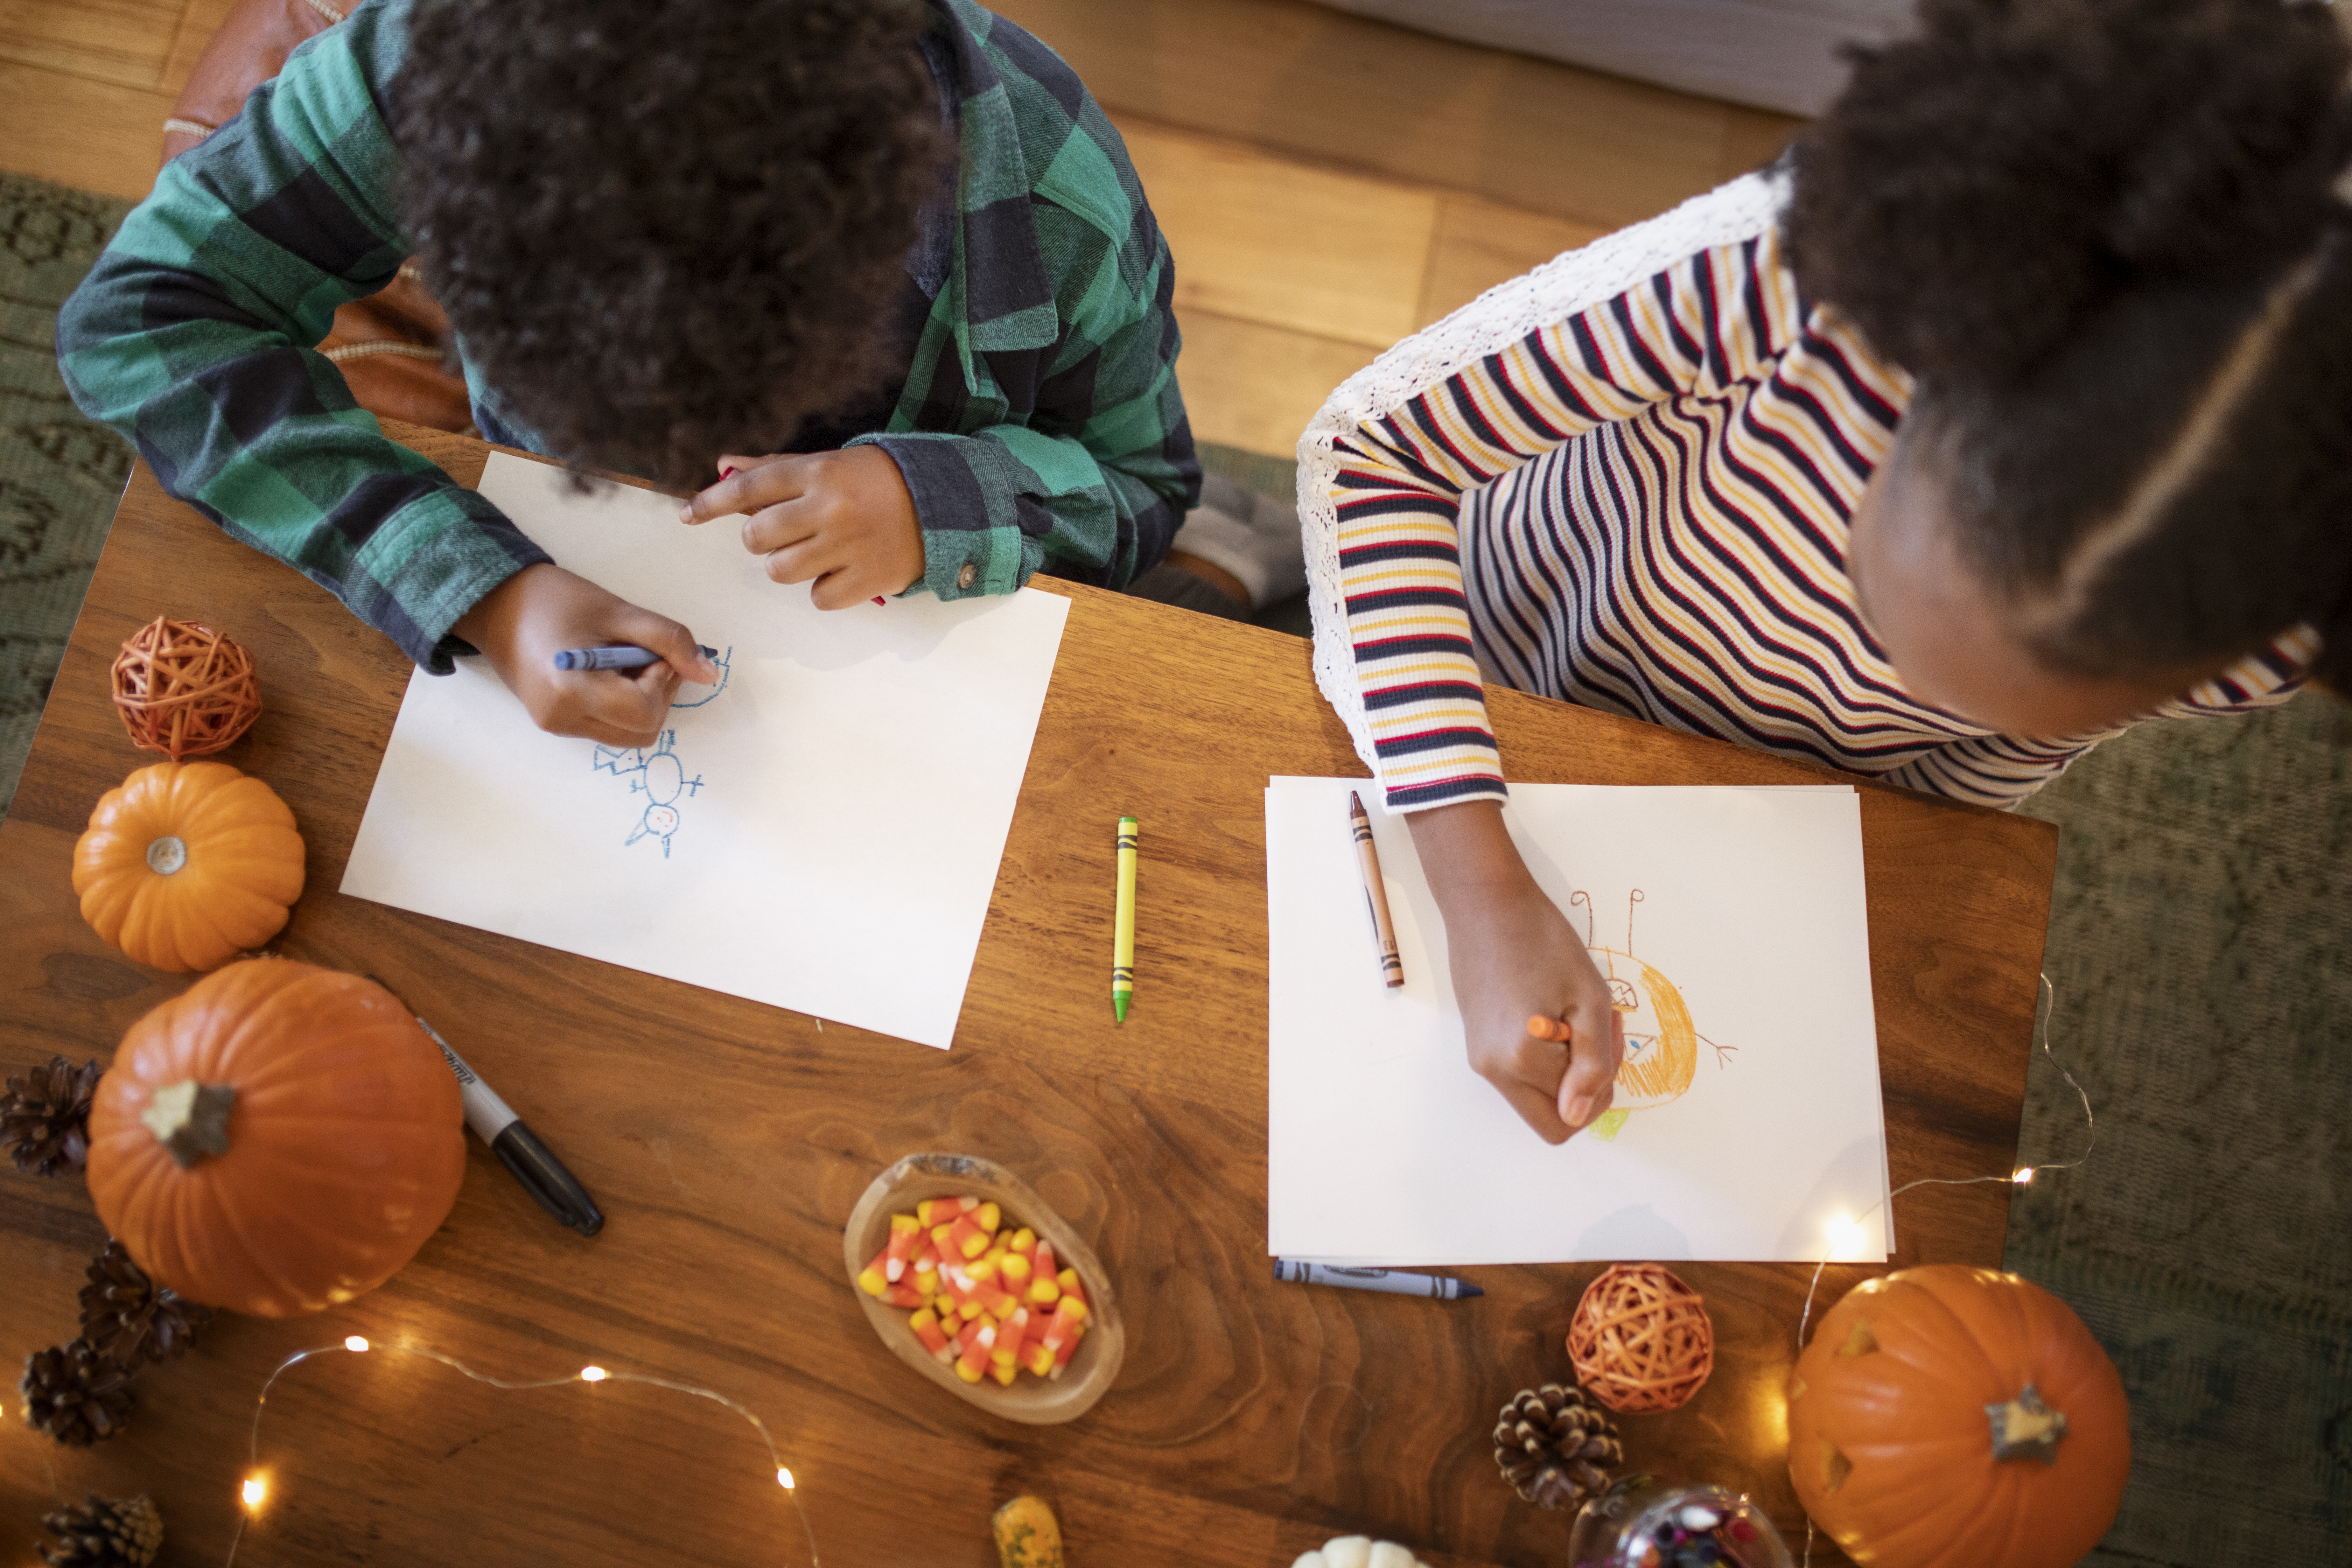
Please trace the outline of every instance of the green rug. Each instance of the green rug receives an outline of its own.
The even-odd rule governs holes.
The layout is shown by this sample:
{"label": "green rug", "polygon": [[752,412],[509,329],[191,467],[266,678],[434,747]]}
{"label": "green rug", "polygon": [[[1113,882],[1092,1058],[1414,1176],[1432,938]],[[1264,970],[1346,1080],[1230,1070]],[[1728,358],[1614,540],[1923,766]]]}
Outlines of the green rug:
{"label": "green rug", "polygon": [[67,395],[54,359],[56,310],[83,277],[132,203],[88,194],[19,175],[0,174],[0,816],[5,814],[131,462],[131,449],[115,433],[79,416]]}
{"label": "green rug", "polygon": [[[2352,1559],[2352,707],[2315,693],[2253,718],[2149,723],[2097,750],[2023,808],[2063,830],[2045,963],[2055,992],[2052,1047],[2088,1092],[2097,1121],[2097,1147],[2082,1169],[2046,1176],[2013,1197],[2007,1263],[2073,1303],[2117,1363],[2133,1404],[2134,1472],[2122,1513],[2091,1563],[2218,1568],[2340,1568]],[[2071,1159],[2084,1143],[2082,1104],[2053,1070],[2037,1061],[2030,1084],[2021,1146],[2027,1162]]]}
{"label": "green rug", "polygon": [[[2135,1472],[2121,1517],[2091,1563],[2186,1568],[2337,1568],[2352,1557],[2352,708],[2315,696],[2256,719],[2151,724],[2095,752],[2026,808],[2064,828],[2046,963],[2056,990],[2053,1045],[2092,1095],[2100,1139],[2089,1164],[2035,1183],[2014,1197],[2008,1263],[2071,1300],[2118,1362],[2133,1401]],[[0,174],[0,812],[4,812],[131,460],[119,438],[80,418],[65,398],[51,355],[54,310],[92,261],[129,204]],[[2053,1070],[2034,1066],[2021,1145],[2029,1162],[2072,1158],[2083,1142],[2080,1105]],[[1272,495],[1291,494],[1288,459],[1204,447],[1203,465]],[[1303,600],[1253,618],[1304,634]]]}

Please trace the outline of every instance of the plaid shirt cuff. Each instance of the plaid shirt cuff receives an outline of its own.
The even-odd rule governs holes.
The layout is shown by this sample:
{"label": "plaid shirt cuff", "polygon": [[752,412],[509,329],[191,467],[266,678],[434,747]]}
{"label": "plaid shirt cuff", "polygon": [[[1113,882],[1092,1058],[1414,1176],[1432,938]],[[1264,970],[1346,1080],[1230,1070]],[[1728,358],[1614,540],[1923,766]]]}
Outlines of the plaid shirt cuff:
{"label": "plaid shirt cuff", "polygon": [[354,562],[345,597],[352,609],[392,638],[412,660],[434,675],[453,673],[455,658],[478,651],[449,632],[452,626],[487,595],[528,565],[552,562],[552,558],[475,492],[451,488],[437,489],[394,513],[378,523]]}
{"label": "plaid shirt cuff", "polygon": [[975,444],[957,437],[930,435],[894,435],[859,438],[852,445],[878,445],[897,462],[912,500],[924,543],[925,572],[919,586],[943,601],[1010,593],[1023,585],[1045,562],[1045,543],[1023,528],[1024,514],[1034,511],[1035,520],[1050,527],[1051,514],[1041,506],[1025,506],[983,481],[973,464]]}

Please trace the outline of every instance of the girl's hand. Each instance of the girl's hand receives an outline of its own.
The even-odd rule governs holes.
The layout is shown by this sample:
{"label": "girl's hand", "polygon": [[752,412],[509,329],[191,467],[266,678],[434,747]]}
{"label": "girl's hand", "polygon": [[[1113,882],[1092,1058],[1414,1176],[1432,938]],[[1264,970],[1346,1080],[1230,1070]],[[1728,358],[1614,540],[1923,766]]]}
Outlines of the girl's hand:
{"label": "girl's hand", "polygon": [[680,521],[692,524],[731,514],[749,514],[741,529],[745,550],[766,558],[766,574],[780,584],[813,583],[811,600],[819,609],[836,609],[901,592],[922,579],[925,564],[922,535],[910,495],[897,463],[881,447],[869,446],[798,456],[723,456],[719,465],[737,471],[698,493],[680,508]]}
{"label": "girl's hand", "polygon": [[[1498,803],[1483,800],[1415,813],[1407,818],[1423,867],[1444,919],[1454,993],[1464,1018],[1470,1062],[1547,1142],[1562,1143],[1609,1108],[1622,1047],[1622,1019],[1611,1005],[1609,988],[1563,914],[1535,882],[1508,837]],[[1564,1020],[1573,1038],[1569,1046],[1528,1033],[1530,1016]]]}
{"label": "girl's hand", "polygon": [[[720,673],[701,653],[688,629],[673,620],[641,608],[558,566],[542,563],[525,567],[483,597],[452,626],[452,632],[482,651],[541,728],[555,734],[587,738],[616,748],[655,744],[674,692],[683,678],[716,683]],[[663,660],[633,671],[557,671],[551,660],[557,650],[628,643],[655,651]]]}

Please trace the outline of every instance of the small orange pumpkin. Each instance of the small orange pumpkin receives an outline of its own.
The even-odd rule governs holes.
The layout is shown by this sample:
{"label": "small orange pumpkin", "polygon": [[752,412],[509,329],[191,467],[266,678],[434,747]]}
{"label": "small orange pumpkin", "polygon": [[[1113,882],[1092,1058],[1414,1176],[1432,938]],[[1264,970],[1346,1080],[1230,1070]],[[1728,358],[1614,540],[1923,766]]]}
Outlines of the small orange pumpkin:
{"label": "small orange pumpkin", "polygon": [[407,1262],[451,1210],[466,1167],[460,1091],[452,1071],[415,1019],[373,980],[267,957],[232,964],[155,1008],[131,1026],[100,1085],[89,1119],[89,1184],[100,1219],[156,1281],[200,1303],[271,1318],[316,1312],[375,1289]]}
{"label": "small orange pumpkin", "polygon": [[101,798],[77,846],[72,879],[83,917],[100,936],[137,962],[172,972],[212,969],[243,950],[258,947],[281,931],[304,885],[304,848],[291,812],[267,784],[224,763],[174,762],[142,768]]}
{"label": "small orange pumpkin", "polygon": [[1790,1475],[1806,1512],[1855,1560],[1876,1568],[2068,1568],[2093,1549],[2114,1520],[2130,1468],[2127,1405],[2116,1369],[2077,1316],[2058,1298],[2018,1276],[1951,1264],[1906,1269],[1859,1285],[1828,1312],[1792,1371],[1789,1404]]}

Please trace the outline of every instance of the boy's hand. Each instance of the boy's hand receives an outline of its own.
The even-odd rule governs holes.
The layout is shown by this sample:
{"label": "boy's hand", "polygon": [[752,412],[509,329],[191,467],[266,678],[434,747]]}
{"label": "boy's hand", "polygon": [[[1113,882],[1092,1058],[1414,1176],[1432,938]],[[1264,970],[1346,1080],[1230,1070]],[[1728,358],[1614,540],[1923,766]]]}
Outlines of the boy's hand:
{"label": "boy's hand", "polygon": [[[483,597],[450,628],[489,658],[504,683],[523,703],[540,728],[559,735],[583,737],[619,748],[656,743],[672,696],[683,678],[715,683],[721,674],[701,653],[686,626],[637,606],[558,566],[542,563],[525,567]],[[663,660],[633,671],[557,671],[551,657],[560,650],[617,644],[638,645],[661,655]]]}
{"label": "boy's hand", "polygon": [[680,509],[681,521],[692,524],[735,513],[750,513],[741,530],[746,551],[766,557],[766,574],[780,584],[812,583],[811,601],[820,609],[837,609],[903,591],[924,576],[923,539],[910,494],[896,462],[880,447],[867,446],[800,456],[722,456],[719,467],[738,471],[698,493]]}
{"label": "boy's hand", "polygon": [[[1499,804],[1485,800],[1412,814],[1408,819],[1422,865],[1444,918],[1453,984],[1465,1023],[1470,1062],[1547,1142],[1563,1142],[1609,1108],[1622,1048],[1622,1020],[1612,1006],[1608,986],[1564,915],[1534,881],[1504,827]],[[1528,1021],[1536,1015],[1565,1020],[1574,1034],[1570,1047],[1528,1034]]]}

